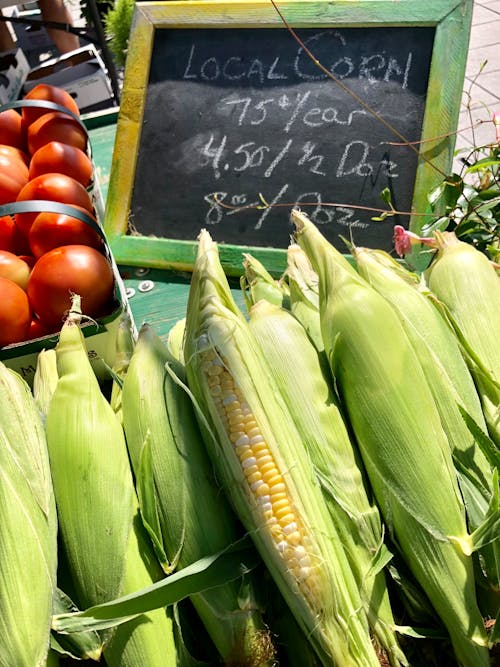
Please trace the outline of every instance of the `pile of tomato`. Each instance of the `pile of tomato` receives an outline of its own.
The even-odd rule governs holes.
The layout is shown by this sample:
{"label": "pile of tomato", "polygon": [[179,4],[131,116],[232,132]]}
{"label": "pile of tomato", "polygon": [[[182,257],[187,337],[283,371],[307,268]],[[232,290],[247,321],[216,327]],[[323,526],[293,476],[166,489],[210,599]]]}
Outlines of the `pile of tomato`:
{"label": "pile of tomato", "polygon": [[74,292],[81,296],[82,312],[95,320],[111,311],[114,292],[114,273],[105,252],[104,243],[98,231],[81,219],[87,217],[96,222],[92,198],[93,164],[88,154],[88,137],[85,128],[79,121],[79,110],[73,98],[63,89],[40,83],[24,97],[28,100],[44,100],[69,110],[75,115],[41,106],[21,106],[19,110],[14,108],[0,109],[0,206],[19,202],[43,200],[67,205],[67,213],[57,213],[46,211],[9,213],[0,217],[0,347],[28,340],[59,331],[71,303],[71,296]]}

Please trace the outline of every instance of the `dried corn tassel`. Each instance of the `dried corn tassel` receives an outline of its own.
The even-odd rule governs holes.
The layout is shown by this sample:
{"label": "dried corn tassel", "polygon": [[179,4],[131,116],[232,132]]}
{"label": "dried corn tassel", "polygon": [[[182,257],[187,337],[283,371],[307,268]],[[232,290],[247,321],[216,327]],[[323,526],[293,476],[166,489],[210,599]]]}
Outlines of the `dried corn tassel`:
{"label": "dried corn tassel", "polygon": [[49,648],[49,640],[53,598],[56,585],[57,551],[57,523],[46,441],[40,414],[27,384],[20,376],[0,362],[0,622],[0,664],[6,667],[41,667],[46,664]]}
{"label": "dried corn tassel", "polygon": [[[140,521],[122,427],[115,413],[103,395],[89,361],[79,324],[81,317],[78,297],[74,297],[73,308],[61,330],[59,342],[56,348],[59,379],[49,407],[46,429],[62,543],[66,562],[73,587],[75,602],[81,610],[149,585],[162,575]],[[162,666],[176,663],[172,624],[164,610],[157,610],[117,627],[106,639],[104,654],[107,663],[112,667]]]}
{"label": "dried corn tassel", "polygon": [[397,316],[391,306],[357,274],[346,268],[347,260],[329,244],[305,214],[295,210],[292,214],[298,242],[308,255],[320,278],[320,305],[322,330],[325,348],[339,392],[358,443],[366,470],[376,498],[385,520],[415,577],[427,595],[448,631],[459,663],[465,667],[487,667],[489,661],[486,635],[476,599],[474,575],[464,512],[449,448],[432,395],[418,360]]}
{"label": "dried corn tassel", "polygon": [[[133,468],[137,478],[152,486],[148,493],[153,495],[153,507],[143,507],[142,513],[151,514],[150,526],[159,523],[155,541],[162,544],[169,562],[165,566],[167,570],[185,567],[204,557],[225,549],[241,537],[234,515],[216,482],[197,424],[190,398],[165,368],[167,364],[178,377],[183,376],[183,370],[150,326],[142,325],[122,391],[124,427]],[[192,602],[225,663],[255,667],[272,662],[273,651],[269,633],[263,624],[250,575],[193,596]],[[149,449],[148,458],[151,462],[150,475],[141,470],[145,446]]]}
{"label": "dried corn tassel", "polygon": [[251,308],[249,324],[264,356],[271,365],[279,386],[280,393],[287,405],[325,488],[325,495],[331,515],[344,545],[367,611],[369,622],[382,647],[386,650],[392,665],[408,664],[398,644],[394,630],[395,624],[384,575],[371,566],[383,543],[382,523],[377,507],[369,497],[360,459],[354,448],[322,364],[322,359],[302,326],[290,312],[261,300]]}
{"label": "dried corn tassel", "polygon": [[201,231],[188,302],[184,355],[189,385],[202,412],[207,427],[206,440],[212,459],[225,490],[242,522],[254,541],[263,559],[289,606],[326,665],[337,664],[342,667],[379,665],[369,634],[368,624],[356,584],[344,551],[332,522],[307,452],[279,394],[279,389],[243,317],[234,302],[218,256],[217,248],[206,231]]}

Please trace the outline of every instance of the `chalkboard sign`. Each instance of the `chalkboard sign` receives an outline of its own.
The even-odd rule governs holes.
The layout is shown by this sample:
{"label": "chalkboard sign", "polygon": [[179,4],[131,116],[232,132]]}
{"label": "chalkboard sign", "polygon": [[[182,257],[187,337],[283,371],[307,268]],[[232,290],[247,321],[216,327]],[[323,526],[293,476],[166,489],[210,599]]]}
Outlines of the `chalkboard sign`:
{"label": "chalkboard sign", "polygon": [[[451,164],[453,141],[464,71],[467,37],[458,48],[447,44],[447,72],[436,88],[436,78],[440,71],[439,47],[452,5],[463,8],[468,3],[434,2],[424,21],[421,8],[411,17],[395,3],[372,1],[355,3],[299,2],[278,4],[279,14],[271,2],[235,3],[174,2],[136,5],[109,189],[105,224],[117,261],[157,266],[190,268],[199,229],[206,228],[223,247],[230,270],[241,271],[241,246],[263,257],[282,257],[292,231],[288,216],[293,205],[303,207],[332,243],[346,252],[341,236],[350,237],[359,245],[391,249],[393,224],[418,227],[427,209],[426,193],[441,179]],[[402,214],[376,222],[377,210],[388,208],[381,196],[383,189],[390,192],[392,206]],[[454,24],[467,36],[471,18],[455,10]],[[446,101],[452,91],[455,95],[454,108]]]}

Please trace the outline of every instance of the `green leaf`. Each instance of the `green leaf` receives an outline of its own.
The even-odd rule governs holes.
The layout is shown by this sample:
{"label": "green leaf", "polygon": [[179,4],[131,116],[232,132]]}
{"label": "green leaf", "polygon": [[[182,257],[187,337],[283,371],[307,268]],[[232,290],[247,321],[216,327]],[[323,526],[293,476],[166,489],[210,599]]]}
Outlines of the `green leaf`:
{"label": "green leaf", "polygon": [[421,230],[422,236],[427,237],[431,236],[435,231],[445,231],[449,227],[450,223],[450,219],[446,216],[440,217],[433,221],[424,225]]}
{"label": "green leaf", "polygon": [[500,166],[500,160],[496,158],[491,157],[487,157],[477,161],[472,165],[468,167],[465,173],[470,174],[483,170],[489,169]]}
{"label": "green leaf", "polygon": [[496,469],[493,478],[493,492],[484,521],[470,536],[474,550],[479,550],[484,546],[500,539],[500,515],[499,502],[498,479],[498,474]]}
{"label": "green leaf", "polygon": [[462,406],[458,404],[459,411],[475,441],[482,451],[492,468],[500,471],[500,452],[495,445],[495,444],[483,430],[479,427],[475,421]]}
{"label": "green leaf", "polygon": [[256,567],[260,560],[252,546],[251,539],[247,536],[219,553],[201,559],[180,571],[168,576],[152,585],[123,597],[91,607],[84,611],[71,614],[58,614],[53,617],[52,627],[59,632],[80,632],[90,630],[100,630],[116,626],[149,611],[174,604],[187,597],[236,579]]}
{"label": "green leaf", "polygon": [[453,174],[449,176],[437,187],[429,194],[429,202],[433,211],[443,212],[452,210],[456,207],[458,199],[463,191],[463,179],[458,174]]}
{"label": "green leaf", "polygon": [[387,188],[384,188],[380,194],[381,199],[388,205],[392,208],[392,201],[390,189],[386,187]]}
{"label": "green leaf", "polygon": [[[102,651],[102,642],[99,635],[95,630],[71,633],[71,635],[61,634],[54,630],[51,631],[51,648],[59,654],[69,656],[75,659],[99,661]],[[57,588],[55,592],[53,604],[54,612],[58,614],[74,613],[78,611],[77,607],[69,597],[61,589]]]}

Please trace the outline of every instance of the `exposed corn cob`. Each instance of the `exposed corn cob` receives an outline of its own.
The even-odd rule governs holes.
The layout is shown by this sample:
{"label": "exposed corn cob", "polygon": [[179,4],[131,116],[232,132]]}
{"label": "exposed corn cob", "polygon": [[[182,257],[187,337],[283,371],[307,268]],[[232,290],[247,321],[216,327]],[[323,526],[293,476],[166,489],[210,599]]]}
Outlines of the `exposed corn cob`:
{"label": "exposed corn cob", "polygon": [[[153,486],[153,508],[142,508],[152,529],[156,521],[147,514],[157,515],[159,533],[155,537],[164,547],[171,568],[182,568],[204,557],[224,549],[241,537],[235,517],[214,478],[212,467],[206,454],[189,396],[166,370],[167,364],[177,376],[182,377],[183,369],[150,326],[142,325],[122,391],[124,427],[133,468],[140,486],[143,482]],[[273,653],[269,634],[262,621],[251,577],[242,578],[198,594],[191,599],[225,664],[256,666],[272,661]],[[148,457],[151,462],[151,475],[141,469],[145,447],[149,449]],[[243,586],[247,588],[247,595],[242,597]]]}
{"label": "exposed corn cob", "polygon": [[204,415],[207,427],[206,440],[210,453],[226,492],[292,611],[326,665],[336,664],[343,667],[379,664],[369,636],[368,625],[354,577],[330,517],[307,452],[279,394],[279,390],[242,314],[234,302],[218,256],[217,248],[206,231],[201,231],[188,302],[184,355],[189,385]]}
{"label": "exposed corn cob", "polygon": [[[383,572],[372,569],[373,561],[383,543],[383,532],[378,508],[368,496],[359,456],[354,449],[335,398],[325,374],[319,354],[302,326],[290,312],[262,300],[250,309],[250,328],[257,340],[276,377],[281,395],[286,403],[325,488],[325,495],[331,515],[345,548],[366,608],[370,625],[393,665],[408,664],[398,644],[394,630],[395,625]],[[296,408],[302,403],[305,395],[307,400],[300,410]]]}
{"label": "exposed corn cob", "polygon": [[[79,325],[80,319],[79,299],[75,297],[74,306],[62,329],[56,350],[59,379],[49,407],[46,429],[63,550],[73,586],[75,603],[82,609],[133,591],[150,584],[161,575],[148,540],[143,538],[143,531],[137,512],[137,503],[121,424],[102,393],[89,361]],[[175,650],[171,623],[164,611],[160,609],[118,627],[105,639],[104,656],[109,667],[161,666],[175,663]]]}
{"label": "exposed corn cob", "polygon": [[467,345],[466,356],[477,386],[491,437],[500,448],[500,347],[498,339],[500,328],[500,280],[493,267],[485,255],[469,244],[459,240],[453,232],[435,232],[435,238],[438,248],[437,255],[426,272],[426,278],[430,289],[445,306],[450,314],[458,336]]}
{"label": "exposed corn cob", "polygon": [[[459,405],[465,410],[486,434],[487,429],[478,395],[471,375],[462,355],[457,339],[452,330],[424,293],[425,286],[420,279],[383,251],[352,247],[352,251],[357,263],[360,274],[393,306],[415,350],[435,399],[443,427],[457,463],[461,490],[464,497],[470,527],[475,531],[485,519],[494,490],[491,467],[482,451],[477,445],[462,416]],[[481,550],[481,562],[491,587],[500,593],[500,539],[495,545],[488,545]]]}
{"label": "exposed corn cob", "polygon": [[434,401],[418,360],[392,307],[359,276],[346,268],[347,260],[330,245],[304,213],[295,210],[292,215],[299,244],[304,248],[319,276],[321,320],[325,349],[341,396],[360,448],[364,464],[381,511],[412,572],[426,593],[449,633],[458,662],[466,667],[487,667],[489,661],[486,635],[475,597],[475,585],[464,513],[449,449]]}
{"label": "exposed corn cob", "polygon": [[0,361],[0,633],[0,666],[5,667],[38,667],[46,664],[49,647],[49,637],[57,563],[57,522],[45,435],[39,413],[29,388],[20,375],[8,369]]}

